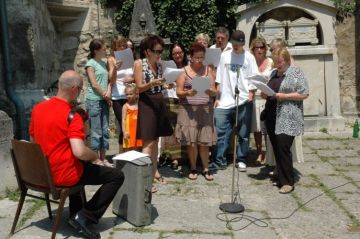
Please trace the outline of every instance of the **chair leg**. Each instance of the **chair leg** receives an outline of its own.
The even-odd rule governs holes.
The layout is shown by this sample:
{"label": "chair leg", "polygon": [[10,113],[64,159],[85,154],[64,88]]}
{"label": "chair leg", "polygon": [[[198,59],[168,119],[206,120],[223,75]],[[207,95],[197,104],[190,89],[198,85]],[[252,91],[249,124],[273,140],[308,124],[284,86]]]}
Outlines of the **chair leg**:
{"label": "chair leg", "polygon": [[27,194],[27,189],[21,192],[21,197],[20,197],[17,209],[13,223],[10,234],[14,234],[14,233],[16,226],[17,223],[23,206],[25,199],[25,198]]}
{"label": "chair leg", "polygon": [[50,202],[49,195],[48,193],[45,193],[45,196],[47,208],[50,221],[52,219],[52,215]]}
{"label": "chair leg", "polygon": [[55,239],[58,228],[60,224],[63,210],[66,199],[69,195],[69,190],[67,189],[63,189],[65,190],[61,190],[60,197],[59,205],[57,211],[55,221],[53,225],[52,234],[51,239]]}

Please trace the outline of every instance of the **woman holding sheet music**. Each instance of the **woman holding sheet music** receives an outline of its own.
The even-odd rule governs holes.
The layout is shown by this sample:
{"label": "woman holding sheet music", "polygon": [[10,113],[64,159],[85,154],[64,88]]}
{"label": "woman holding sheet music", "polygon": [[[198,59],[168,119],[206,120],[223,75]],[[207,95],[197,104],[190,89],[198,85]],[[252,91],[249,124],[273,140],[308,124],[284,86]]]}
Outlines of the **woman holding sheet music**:
{"label": "woman holding sheet music", "polygon": [[261,92],[261,96],[266,99],[265,111],[264,115],[267,132],[274,150],[275,157],[278,174],[278,181],[273,184],[280,187],[279,192],[284,194],[293,191],[294,187],[294,178],[292,154],[290,149],[295,137],[302,134],[304,129],[303,104],[303,100],[307,98],[309,94],[308,84],[303,72],[300,68],[291,66],[291,58],[287,48],[281,48],[273,51],[273,58],[275,69],[271,74],[268,86],[276,93],[272,96],[268,96]]}
{"label": "woman holding sheet music", "polygon": [[115,51],[122,51],[128,48],[127,42],[128,40],[122,36],[118,36],[113,39],[112,44],[112,55],[108,58],[110,82],[112,86],[112,96],[111,94],[113,110],[116,118],[119,124],[119,152],[123,151],[122,150],[123,139],[122,120],[122,109],[123,105],[127,102],[126,98],[125,89],[125,84],[130,83],[134,81],[133,76],[133,69],[131,68],[125,69],[121,69],[122,62],[115,59],[114,54]]}
{"label": "woman holding sheet music", "polygon": [[[206,48],[201,44],[196,42],[191,45],[189,52],[190,60],[190,65],[184,67],[184,71],[177,80],[176,85],[176,92],[179,98],[179,109],[175,133],[176,138],[182,145],[186,145],[189,159],[190,161],[190,171],[188,178],[192,180],[196,180],[198,176],[198,172],[196,166],[196,161],[199,153],[203,166],[202,173],[206,180],[213,180],[213,177],[210,173],[208,168],[209,154],[209,147],[215,144],[216,140],[216,136],[213,123],[213,107],[212,96],[216,96],[215,81],[215,75],[211,68],[208,67],[203,64]],[[195,80],[198,82],[203,80],[203,85],[208,84],[205,91],[201,92],[197,92],[194,88]]]}
{"label": "woman holding sheet music", "polygon": [[[160,174],[157,168],[157,159],[158,143],[159,137],[172,135],[173,131],[168,116],[168,111],[165,104],[162,92],[164,81],[162,77],[163,71],[160,61],[164,46],[164,40],[157,35],[149,34],[146,38],[142,40],[142,56],[146,56],[145,57],[134,62],[134,79],[140,94],[139,98],[138,107],[139,112],[138,117],[137,134],[138,138],[143,140],[143,153],[150,155],[152,161],[154,181],[160,183],[167,183]],[[156,192],[157,190],[154,186],[151,192]]]}
{"label": "woman holding sheet music", "polygon": [[[260,119],[260,112],[264,109],[265,101],[261,99],[259,91],[257,91],[254,102],[253,107],[252,119],[251,124],[251,130],[254,134],[255,143],[257,151],[257,157],[256,162],[263,164],[265,163],[265,155],[262,149],[262,133],[264,126]],[[251,53],[255,56],[255,58],[259,71],[260,75],[264,76],[268,81],[273,67],[273,62],[271,58],[266,56],[267,50],[267,46],[266,41],[263,37],[258,37],[253,39],[250,46]]]}

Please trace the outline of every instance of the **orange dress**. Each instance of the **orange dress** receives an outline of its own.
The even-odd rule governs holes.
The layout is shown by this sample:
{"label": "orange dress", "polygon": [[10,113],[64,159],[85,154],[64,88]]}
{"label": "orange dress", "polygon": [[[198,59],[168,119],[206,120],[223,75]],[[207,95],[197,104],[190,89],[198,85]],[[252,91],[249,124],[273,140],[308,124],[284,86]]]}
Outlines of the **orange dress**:
{"label": "orange dress", "polygon": [[143,143],[141,139],[137,139],[136,136],[137,127],[138,109],[127,109],[125,121],[125,129],[129,134],[129,138],[127,139],[123,139],[123,148],[131,148],[142,147]]}

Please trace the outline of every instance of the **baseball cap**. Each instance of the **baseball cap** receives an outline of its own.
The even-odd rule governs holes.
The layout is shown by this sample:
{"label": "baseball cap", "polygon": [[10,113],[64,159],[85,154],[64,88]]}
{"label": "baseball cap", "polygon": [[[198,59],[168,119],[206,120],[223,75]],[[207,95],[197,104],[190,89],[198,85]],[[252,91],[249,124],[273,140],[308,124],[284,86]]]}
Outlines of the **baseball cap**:
{"label": "baseball cap", "polygon": [[233,44],[238,44],[242,45],[245,44],[245,36],[244,32],[240,30],[238,30],[234,31],[231,35],[230,43],[231,42]]}

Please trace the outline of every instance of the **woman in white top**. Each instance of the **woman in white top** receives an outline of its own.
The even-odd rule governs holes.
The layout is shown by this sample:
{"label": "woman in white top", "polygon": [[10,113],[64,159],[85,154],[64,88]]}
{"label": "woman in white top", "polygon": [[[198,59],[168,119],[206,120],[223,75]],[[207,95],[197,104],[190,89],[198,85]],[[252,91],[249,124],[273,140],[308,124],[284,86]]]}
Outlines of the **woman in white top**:
{"label": "woman in white top", "polygon": [[[112,88],[111,94],[112,104],[115,116],[119,124],[119,152],[123,151],[122,150],[123,139],[122,122],[122,109],[123,105],[127,102],[125,91],[125,84],[134,82],[133,73],[133,68],[124,69],[120,69],[122,62],[116,60],[113,54],[108,58],[109,68],[109,75]],[[127,42],[128,40],[122,36],[118,36],[113,39],[112,44],[112,53],[115,51],[119,51],[124,50],[128,48]]]}
{"label": "woman in white top", "polygon": [[[265,163],[265,154],[262,150],[262,135],[263,123],[260,119],[260,113],[264,108],[265,104],[265,100],[261,99],[259,90],[257,91],[255,99],[253,111],[252,118],[251,132],[253,132],[257,151],[257,162],[261,164]],[[266,41],[263,37],[258,37],[253,39],[250,46],[251,53],[255,56],[256,62],[258,67],[259,73],[263,76],[268,80],[273,67],[273,63],[272,59],[266,56],[267,50],[267,46]]]}

